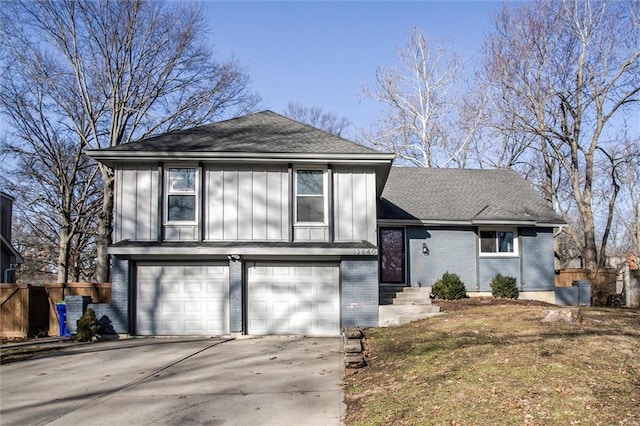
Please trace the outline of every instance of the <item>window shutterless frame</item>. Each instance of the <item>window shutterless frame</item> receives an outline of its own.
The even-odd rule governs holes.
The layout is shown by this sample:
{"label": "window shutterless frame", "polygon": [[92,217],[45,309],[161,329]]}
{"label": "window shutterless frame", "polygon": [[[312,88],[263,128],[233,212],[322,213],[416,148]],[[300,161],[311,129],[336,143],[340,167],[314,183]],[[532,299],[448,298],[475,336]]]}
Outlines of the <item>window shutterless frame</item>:
{"label": "window shutterless frame", "polygon": [[518,233],[516,228],[478,228],[479,251],[479,255],[491,257],[497,256],[508,257],[515,257],[519,255]]}
{"label": "window shutterless frame", "polygon": [[164,211],[165,215],[164,220],[166,224],[197,224],[199,216],[199,196],[200,186],[199,181],[200,171],[198,167],[194,165],[165,165],[164,174],[164,191],[163,198],[165,205]]}
{"label": "window shutterless frame", "polygon": [[310,225],[328,225],[328,177],[327,169],[323,167],[310,167],[308,168],[298,168],[294,169],[294,220],[295,224]]}

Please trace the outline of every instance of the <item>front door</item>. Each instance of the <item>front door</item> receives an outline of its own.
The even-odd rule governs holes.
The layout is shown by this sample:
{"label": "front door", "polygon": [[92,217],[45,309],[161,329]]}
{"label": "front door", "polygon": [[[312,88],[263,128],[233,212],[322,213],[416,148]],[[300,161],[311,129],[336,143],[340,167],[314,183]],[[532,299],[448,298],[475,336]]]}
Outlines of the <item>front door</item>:
{"label": "front door", "polygon": [[404,228],[380,228],[379,233],[380,243],[379,241],[380,255],[380,282],[385,283],[405,283],[405,253],[404,232]]}

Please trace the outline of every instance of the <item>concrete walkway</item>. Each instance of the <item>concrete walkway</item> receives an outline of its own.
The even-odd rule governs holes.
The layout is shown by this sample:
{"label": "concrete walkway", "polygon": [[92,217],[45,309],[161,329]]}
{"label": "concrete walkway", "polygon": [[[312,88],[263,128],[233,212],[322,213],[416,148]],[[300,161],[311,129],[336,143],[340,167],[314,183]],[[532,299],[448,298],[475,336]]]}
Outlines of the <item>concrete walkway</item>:
{"label": "concrete walkway", "polygon": [[212,339],[132,339],[73,346],[51,355],[0,366],[0,424],[5,425],[123,425],[127,424],[146,425],[340,425],[344,410],[344,395],[340,386],[343,375],[341,338],[263,337],[232,340]]}

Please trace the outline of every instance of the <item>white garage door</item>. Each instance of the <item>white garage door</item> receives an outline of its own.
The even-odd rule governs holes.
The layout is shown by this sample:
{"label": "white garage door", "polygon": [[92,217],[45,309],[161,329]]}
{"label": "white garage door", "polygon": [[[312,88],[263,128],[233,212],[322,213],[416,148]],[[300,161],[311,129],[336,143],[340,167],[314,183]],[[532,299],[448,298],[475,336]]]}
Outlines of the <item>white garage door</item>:
{"label": "white garage door", "polygon": [[293,264],[273,263],[257,263],[248,265],[248,333],[256,335],[271,334],[299,334],[315,336],[340,335],[339,267],[334,264],[325,264],[297,263]]}
{"label": "white garage door", "polygon": [[229,334],[228,320],[228,266],[206,264],[140,264],[137,269],[137,293],[136,334],[141,335],[214,335]]}

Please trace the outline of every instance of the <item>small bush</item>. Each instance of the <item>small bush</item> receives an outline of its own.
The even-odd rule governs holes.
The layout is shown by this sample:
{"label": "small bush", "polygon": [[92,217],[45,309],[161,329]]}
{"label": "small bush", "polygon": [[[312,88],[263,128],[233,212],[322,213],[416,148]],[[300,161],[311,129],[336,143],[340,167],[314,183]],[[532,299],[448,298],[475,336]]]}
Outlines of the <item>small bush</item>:
{"label": "small bush", "polygon": [[498,297],[516,299],[519,297],[519,291],[516,284],[516,279],[512,277],[503,276],[498,273],[492,280],[490,284],[492,291],[493,297]]}
{"label": "small bush", "polygon": [[432,285],[432,292],[435,297],[438,298],[450,300],[462,299],[467,297],[465,285],[457,274],[446,272],[441,278]]}
{"label": "small bush", "polygon": [[75,340],[80,341],[90,341],[96,336],[100,333],[100,324],[96,317],[95,311],[91,309],[87,309],[85,313],[81,318],[76,321],[77,328],[76,333]]}

